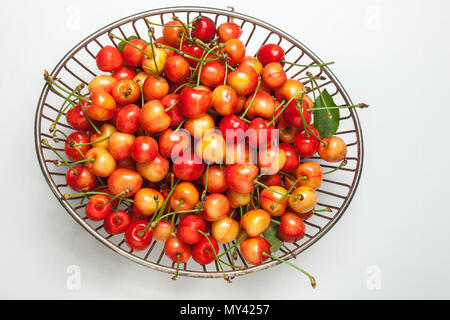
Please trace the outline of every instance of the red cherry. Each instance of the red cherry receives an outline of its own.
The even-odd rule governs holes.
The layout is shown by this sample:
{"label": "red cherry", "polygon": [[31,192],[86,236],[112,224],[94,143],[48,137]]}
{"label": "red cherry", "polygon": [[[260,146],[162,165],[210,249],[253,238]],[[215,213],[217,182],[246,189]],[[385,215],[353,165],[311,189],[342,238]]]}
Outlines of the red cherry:
{"label": "red cherry", "polygon": [[75,191],[80,192],[86,192],[92,190],[95,186],[97,180],[95,175],[89,171],[87,167],[83,166],[76,166],[68,170],[66,174],[66,182],[69,187]]}
{"label": "red cherry", "polygon": [[210,95],[207,91],[193,88],[189,87],[185,87],[182,91],[179,98],[180,102],[180,110],[183,115],[189,118],[195,118],[205,113],[208,109],[210,105],[211,100]]}
{"label": "red cherry", "polygon": [[271,253],[270,249],[270,245],[264,238],[260,237],[256,237],[254,238],[250,238],[243,241],[240,246],[242,257],[250,264],[255,265],[259,265],[270,257],[267,256],[263,253],[269,254]]}
{"label": "red cherry", "polygon": [[283,171],[290,172],[294,171],[299,165],[300,159],[299,161],[299,156],[292,145],[287,143],[280,143],[279,148],[285,151],[286,158],[286,162],[282,168]]}
{"label": "red cherry", "polygon": [[97,67],[102,71],[107,72],[111,72],[116,70],[120,68],[123,64],[123,58],[121,52],[116,48],[112,46],[104,46],[97,54],[96,59]]}
{"label": "red cherry", "polygon": [[140,136],[135,139],[133,146],[131,157],[139,163],[143,163],[150,162],[155,158],[158,153],[158,144],[154,138],[146,136]]}
{"label": "red cherry", "polygon": [[144,55],[142,52],[135,48],[136,47],[144,51],[147,46],[146,42],[140,39],[133,39],[129,41],[132,45],[128,43],[126,43],[123,49],[122,53],[124,61],[130,66],[139,66],[141,63]]}
{"label": "red cherry", "polygon": [[[184,43],[182,46],[182,51],[191,56],[200,60],[204,52],[204,49],[197,45],[195,45]],[[191,66],[195,68],[199,62],[200,61],[190,58],[186,57],[186,59]]]}
{"label": "red cherry", "polygon": [[266,44],[262,46],[261,46],[257,54],[258,59],[263,65],[264,66],[269,63],[274,62],[279,62],[283,59],[284,55],[284,51],[279,45],[275,44]]}
{"label": "red cherry", "polygon": [[257,176],[259,171],[258,167],[255,164],[247,163],[245,164],[233,164],[227,167],[225,174],[225,179],[227,184],[230,189],[238,193],[251,193],[253,189],[254,180]]}
{"label": "red cherry", "polygon": [[[311,124],[309,129],[304,130],[298,133],[295,137],[294,144],[295,149],[299,155],[303,158],[310,158],[317,152],[319,148],[320,142],[315,136],[320,137],[319,132]],[[314,134],[311,133],[314,132]]]}
{"label": "red cherry", "polygon": [[225,22],[220,25],[217,29],[217,33],[219,37],[219,40],[224,43],[229,40],[232,39],[239,39],[242,34],[242,30],[240,26],[233,22]]}
{"label": "red cherry", "polygon": [[232,114],[222,118],[219,124],[219,128],[224,138],[228,143],[240,141],[244,140],[246,130],[248,129],[248,124],[236,115]]}
{"label": "red cherry", "polygon": [[86,153],[90,148],[90,145],[81,145],[76,147],[72,144],[80,144],[89,143],[90,139],[88,135],[82,132],[74,132],[69,135],[65,143],[64,151],[68,158],[72,161],[78,161],[83,160]]}
{"label": "red cherry", "polygon": [[179,99],[179,95],[174,93],[165,96],[161,99],[161,103],[162,103],[165,109],[167,109],[171,106],[170,110],[166,111],[167,115],[171,118],[170,126],[178,126],[184,119],[184,117],[180,110],[180,103],[175,104]]}
{"label": "red cherry", "polygon": [[83,103],[83,107],[86,108],[87,102],[82,101],[84,102],[81,102],[73,108],[69,109],[66,113],[66,118],[67,122],[70,126],[76,130],[86,131],[87,130],[91,128],[91,124],[89,123],[88,119],[83,111],[83,109],[80,103]]}
{"label": "red cherry", "polygon": [[176,237],[170,237],[165,243],[164,247],[164,251],[166,255],[167,256],[174,262],[185,263],[188,261],[191,256],[191,248]]}
{"label": "red cherry", "polygon": [[[281,175],[278,173],[277,173],[273,175],[265,175],[260,177],[259,180],[261,183],[267,186],[281,186],[281,180],[282,182]],[[281,149],[281,144],[280,147]]]}
{"label": "red cherry", "polygon": [[197,230],[201,230],[204,234],[206,230],[206,225],[205,221],[201,218],[195,215],[186,215],[180,222],[177,228],[177,237],[183,242],[187,244],[192,245],[197,244],[204,236]]}
{"label": "red cherry", "polygon": [[90,219],[94,221],[99,221],[104,219],[109,213],[111,209],[111,201],[109,204],[110,199],[107,195],[96,194],[89,200],[85,208],[86,216]]}
{"label": "red cherry", "polygon": [[207,61],[202,68],[200,75],[200,79],[201,83],[209,87],[216,87],[222,84],[223,84],[225,77],[225,68],[223,64],[217,61]]}
{"label": "red cherry", "polygon": [[190,71],[190,67],[188,61],[183,57],[179,55],[174,55],[167,58],[164,69],[165,74],[168,79],[173,82],[176,83],[180,82],[186,79],[189,75]]}
{"label": "red cherry", "polygon": [[[295,99],[290,102],[286,108],[283,113],[283,117],[286,122],[291,126],[299,128],[303,128],[303,122],[302,117],[299,111],[297,104],[301,99]],[[308,125],[312,121],[311,112],[307,110],[311,107],[305,98],[302,104],[302,109],[303,117]]]}
{"label": "red cherry", "polygon": [[112,210],[107,216],[104,221],[104,227],[106,231],[110,234],[114,234],[113,235],[122,233],[126,231],[130,224],[131,220],[129,214],[124,211],[118,209],[116,214],[116,210]]}
{"label": "red cherry", "polygon": [[209,264],[215,260],[215,255],[217,255],[219,251],[219,247],[217,242],[214,238],[210,236],[206,236],[201,239],[197,244],[193,246],[192,251],[192,256],[195,261],[200,264],[203,265]]}
{"label": "red cherry", "polygon": [[202,174],[204,170],[204,164],[200,158],[194,154],[189,153],[185,153],[176,159],[173,163],[173,168],[172,168],[174,175],[178,178],[182,180],[189,181],[194,181],[198,179]]}
{"label": "red cherry", "polygon": [[141,251],[146,249],[150,245],[153,235],[152,230],[149,228],[146,229],[148,221],[143,220],[137,220],[129,225],[125,232],[125,240],[128,246],[134,251]]}
{"label": "red cherry", "polygon": [[123,66],[116,70],[112,73],[112,77],[113,77],[119,81],[124,80],[133,80],[136,75],[136,73],[134,69],[129,67]]}
{"label": "red cherry", "polygon": [[250,145],[259,146],[263,146],[272,144],[275,140],[277,136],[277,131],[274,125],[272,123],[268,128],[269,121],[259,117],[253,119],[249,125],[247,131],[247,135],[250,141]]}
{"label": "red cherry", "polygon": [[281,216],[281,222],[278,228],[277,233],[278,237],[283,241],[293,243],[298,241],[304,237],[305,233],[305,226],[301,218],[297,215],[291,212],[287,212]]}
{"label": "red cherry", "polygon": [[139,127],[139,117],[140,109],[137,105],[133,104],[129,104],[124,106],[119,109],[115,116],[115,123],[118,130],[122,132],[131,134],[136,132]]}
{"label": "red cherry", "polygon": [[204,16],[199,16],[201,17],[197,17],[192,26],[191,36],[200,40],[205,43],[208,43],[214,38],[216,31],[215,23],[209,18]]}

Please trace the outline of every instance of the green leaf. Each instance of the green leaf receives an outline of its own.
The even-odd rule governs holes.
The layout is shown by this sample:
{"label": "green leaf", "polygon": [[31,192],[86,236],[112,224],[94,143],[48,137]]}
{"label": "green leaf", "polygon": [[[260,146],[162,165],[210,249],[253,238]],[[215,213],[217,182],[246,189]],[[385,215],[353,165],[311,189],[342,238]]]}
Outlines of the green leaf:
{"label": "green leaf", "polygon": [[277,234],[278,224],[271,222],[270,226],[268,228],[263,234],[264,238],[268,241],[271,246],[270,250],[273,253],[277,251],[282,247],[283,243],[283,241],[278,238]]}
{"label": "green leaf", "polygon": [[321,138],[324,138],[332,136],[335,134],[339,127],[339,121],[340,115],[339,108],[326,109],[324,108],[337,107],[333,100],[330,94],[329,94],[325,88],[321,93],[321,95],[316,98],[314,102],[314,109],[319,108],[321,109],[314,110],[314,126],[318,131]]}
{"label": "green leaf", "polygon": [[[126,40],[125,42],[124,40],[120,42],[117,46],[120,52],[122,52],[126,43]],[[128,41],[139,38],[136,36],[131,36],[127,38]]]}

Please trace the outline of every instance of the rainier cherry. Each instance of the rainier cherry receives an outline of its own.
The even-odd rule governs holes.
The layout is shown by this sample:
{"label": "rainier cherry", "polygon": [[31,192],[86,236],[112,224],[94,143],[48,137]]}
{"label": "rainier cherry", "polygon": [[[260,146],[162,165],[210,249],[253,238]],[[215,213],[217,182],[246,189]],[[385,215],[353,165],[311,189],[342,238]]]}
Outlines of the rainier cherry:
{"label": "rainier cherry", "polygon": [[240,26],[233,22],[225,22],[220,25],[217,29],[217,33],[219,37],[219,40],[224,43],[229,40],[232,39],[239,39],[242,33],[242,30]]}
{"label": "rainier cherry", "polygon": [[305,226],[302,220],[298,215],[291,212],[286,212],[281,218],[281,222],[278,228],[277,233],[278,237],[283,241],[293,243],[298,241],[304,237],[305,233]]}
{"label": "rainier cherry", "polygon": [[106,72],[110,72],[120,68],[123,64],[123,60],[122,53],[116,48],[112,46],[105,46],[97,53],[96,58],[97,67],[102,71]]}
{"label": "rainier cherry", "polygon": [[250,237],[254,237],[258,236],[264,232],[270,225],[271,217],[269,213],[262,209],[255,209],[247,212],[242,216],[240,223]]}
{"label": "rainier cherry", "polygon": [[187,244],[192,245],[196,244],[202,240],[203,236],[199,231],[206,232],[206,224],[203,219],[195,215],[188,215],[183,217],[180,222],[177,228],[177,237],[183,242]]}
{"label": "rainier cherry", "polygon": [[347,151],[347,147],[344,141],[340,138],[336,136],[331,136],[333,137],[328,137],[323,140],[318,149],[319,156],[324,160],[330,162],[337,162],[341,161],[346,158]]}

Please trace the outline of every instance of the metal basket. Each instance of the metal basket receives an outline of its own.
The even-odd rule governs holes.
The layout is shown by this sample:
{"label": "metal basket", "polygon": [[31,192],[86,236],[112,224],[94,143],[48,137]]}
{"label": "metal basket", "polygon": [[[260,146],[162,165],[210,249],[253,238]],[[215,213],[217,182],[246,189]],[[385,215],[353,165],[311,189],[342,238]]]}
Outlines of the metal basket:
{"label": "metal basket", "polygon": [[[282,46],[286,53],[286,60],[306,65],[324,63],[304,45],[286,33],[267,23],[249,16],[231,11],[202,7],[173,7],[147,11],[121,19],[97,31],[80,42],[64,56],[51,73],[51,76],[60,78],[67,89],[71,90],[81,82],[87,84],[98,72],[95,62],[95,55],[104,45],[119,44],[107,36],[110,31],[125,38],[134,35],[145,38],[151,25],[144,19],[163,24],[176,15],[183,21],[188,22],[199,15],[208,16],[218,24],[232,19],[241,26],[243,33],[241,37],[247,48],[247,54],[255,54],[257,49],[264,43],[276,43]],[[65,182],[65,170],[55,165],[56,155],[40,143],[42,138],[51,138],[48,129],[59,111],[57,107],[62,104],[62,99],[55,94],[45,85],[42,91],[37,108],[35,122],[35,140],[37,156],[45,178],[56,197],[74,219],[99,241],[119,254],[133,261],[150,268],[169,273],[175,273],[174,263],[165,256],[162,244],[154,241],[145,252],[132,252],[124,242],[123,234],[112,236],[106,233],[101,222],[90,221],[85,217],[84,207],[86,203],[80,204],[79,197],[68,200],[62,199],[62,195],[71,192]],[[317,208],[331,208],[332,212],[316,213],[306,221],[306,236],[297,243],[287,245],[291,252],[284,249],[274,253],[284,259],[289,259],[307,249],[323,236],[342,216],[353,197],[360,178],[363,161],[363,145],[362,134],[357,114],[354,109],[342,109],[341,115],[340,128],[336,134],[345,140],[348,148],[347,166],[327,176],[318,190],[319,202]],[[308,69],[315,75],[323,75],[326,79],[318,82],[320,88],[326,88],[338,105],[353,105],[344,88],[328,67],[311,68],[288,65],[285,69],[289,78],[301,78]],[[179,275],[206,278],[224,277],[217,263],[206,266],[201,266],[191,260],[180,267]],[[239,270],[224,266],[227,274],[231,277],[238,276],[262,270],[280,264],[277,260],[270,259],[258,266],[249,266],[238,252],[238,260],[234,262],[245,267]],[[57,124],[59,129],[68,131],[72,128],[65,123],[64,116]],[[324,162],[316,156],[314,160],[321,164],[323,168],[335,169],[335,166]],[[57,143],[51,142],[57,150],[62,151],[64,147],[64,139]],[[156,28],[155,38],[161,35],[161,28]],[[227,253],[225,258],[231,263],[233,258]],[[220,250],[225,250],[229,247],[224,244]]]}

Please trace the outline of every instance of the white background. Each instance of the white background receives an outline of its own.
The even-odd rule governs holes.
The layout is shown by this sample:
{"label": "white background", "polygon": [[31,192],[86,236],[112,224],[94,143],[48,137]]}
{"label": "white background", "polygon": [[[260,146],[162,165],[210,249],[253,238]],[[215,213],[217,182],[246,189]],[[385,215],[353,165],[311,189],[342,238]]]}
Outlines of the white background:
{"label": "white background", "polygon": [[[450,25],[450,3],[446,1],[331,1],[155,1],[79,1],[4,1],[0,13],[1,162],[0,183],[2,209],[0,219],[0,298],[72,298],[221,299],[313,299],[450,298],[450,212],[448,202],[449,125]],[[48,188],[37,163],[34,146],[33,125],[35,109],[43,84],[42,73],[45,68],[51,70],[64,54],[83,38],[101,27],[122,17],[150,9],[177,5],[201,5],[222,8],[232,4],[237,11],[268,21],[303,42],[325,61],[336,60],[332,68],[355,102],[368,102],[372,107],[359,113],[364,134],[365,164],[361,181],[355,197],[345,215],[328,234],[298,258],[296,263],[314,273],[319,287],[311,289],[306,278],[286,265],[236,279],[230,285],[221,280],[181,278],[175,282],[166,274],[150,270],[129,261],[103,246],[80,227],[65,211]],[[81,286],[79,290],[68,290],[66,270],[71,264],[81,267]],[[374,289],[367,285],[371,270],[380,270],[380,289]],[[79,12],[79,25],[70,20]]]}

